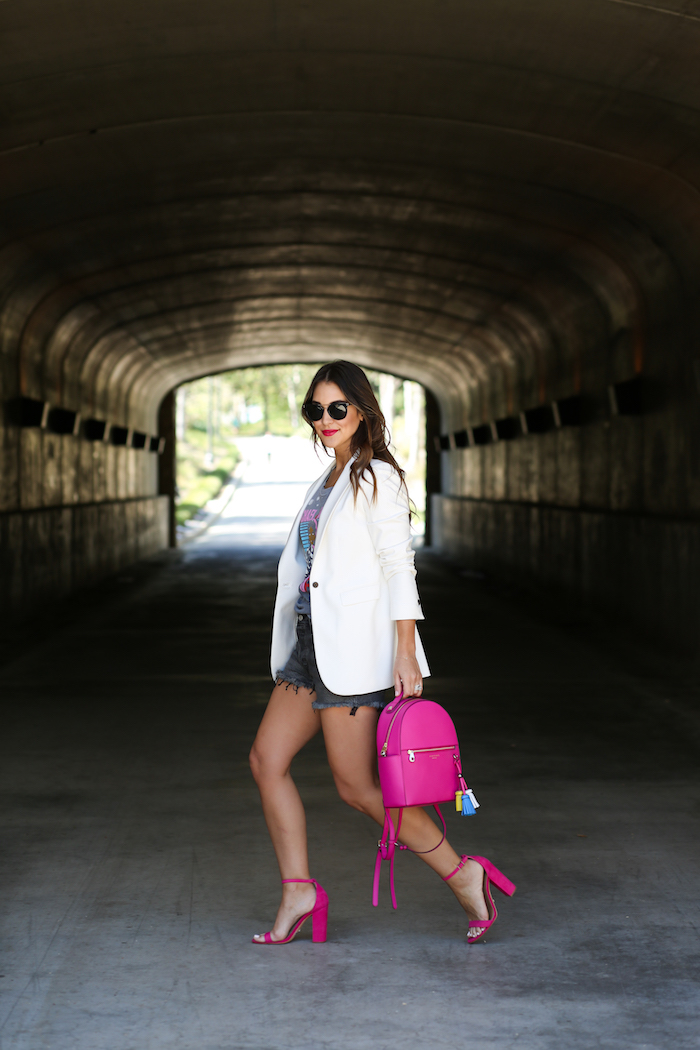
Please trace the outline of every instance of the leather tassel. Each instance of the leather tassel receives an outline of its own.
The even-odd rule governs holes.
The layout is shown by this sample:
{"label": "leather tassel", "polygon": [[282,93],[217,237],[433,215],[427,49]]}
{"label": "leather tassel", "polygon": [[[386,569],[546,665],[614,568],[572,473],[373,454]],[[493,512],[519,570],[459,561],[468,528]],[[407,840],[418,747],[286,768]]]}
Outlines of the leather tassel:
{"label": "leather tassel", "polygon": [[461,810],[462,816],[470,816],[475,815],[476,809],[479,808],[479,804],[472,790],[468,788],[462,795],[461,800]]}

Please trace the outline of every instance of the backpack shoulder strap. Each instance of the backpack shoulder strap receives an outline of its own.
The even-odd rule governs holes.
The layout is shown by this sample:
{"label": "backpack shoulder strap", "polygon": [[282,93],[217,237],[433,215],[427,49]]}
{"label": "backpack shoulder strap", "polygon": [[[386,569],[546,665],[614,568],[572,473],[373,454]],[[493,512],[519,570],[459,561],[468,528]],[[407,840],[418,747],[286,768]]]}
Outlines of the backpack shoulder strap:
{"label": "backpack shoulder strap", "polygon": [[381,837],[378,843],[374,874],[372,904],[376,907],[379,902],[379,886],[382,861],[388,860],[390,867],[390,889],[393,908],[397,908],[394,884],[394,860],[396,847],[404,850],[408,848],[397,841],[402,817],[403,810],[399,808],[399,815],[396,832],[389,812],[385,808],[385,818]]}
{"label": "backpack shoulder strap", "polygon": [[423,851],[411,850],[408,846],[401,844],[398,840],[403,814],[403,808],[399,809],[396,831],[394,828],[389,811],[385,808],[385,818],[381,837],[378,844],[374,873],[372,904],[376,907],[379,901],[379,887],[382,861],[389,860],[390,870],[390,891],[393,908],[397,909],[394,880],[394,869],[395,849],[406,850],[419,854],[425,854],[430,853],[439,848],[445,840],[447,831],[445,821],[439,807],[436,803],[434,807],[442,824],[443,832],[440,842],[434,847],[429,850]]}

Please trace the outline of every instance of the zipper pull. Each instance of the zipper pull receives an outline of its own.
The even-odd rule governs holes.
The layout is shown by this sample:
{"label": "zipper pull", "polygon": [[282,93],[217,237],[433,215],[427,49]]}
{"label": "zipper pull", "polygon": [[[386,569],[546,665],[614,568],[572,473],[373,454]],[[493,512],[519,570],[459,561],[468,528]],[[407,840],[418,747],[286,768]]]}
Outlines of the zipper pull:
{"label": "zipper pull", "polygon": [[410,762],[415,762],[415,755],[414,750],[409,749],[407,752],[408,756]]}
{"label": "zipper pull", "polygon": [[386,757],[388,746],[388,742],[385,742],[383,746],[382,747],[380,754],[381,757]]}

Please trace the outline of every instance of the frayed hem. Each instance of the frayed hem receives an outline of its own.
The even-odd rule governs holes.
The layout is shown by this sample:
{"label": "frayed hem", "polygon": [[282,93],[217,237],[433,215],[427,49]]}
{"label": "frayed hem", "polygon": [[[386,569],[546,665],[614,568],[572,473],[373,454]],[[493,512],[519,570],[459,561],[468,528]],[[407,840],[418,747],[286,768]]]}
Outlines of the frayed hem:
{"label": "frayed hem", "polygon": [[327,703],[314,701],[311,706],[316,710],[321,710],[337,708],[344,708],[356,710],[360,707],[369,707],[381,710],[387,705],[382,701],[374,701],[358,704],[354,699],[347,702],[341,703]]}
{"label": "frayed hem", "polygon": [[303,688],[313,692],[315,691],[313,684],[302,681],[291,681],[289,676],[278,673],[275,679],[275,686],[285,685],[285,689],[288,690],[291,686],[298,695],[299,688]]}

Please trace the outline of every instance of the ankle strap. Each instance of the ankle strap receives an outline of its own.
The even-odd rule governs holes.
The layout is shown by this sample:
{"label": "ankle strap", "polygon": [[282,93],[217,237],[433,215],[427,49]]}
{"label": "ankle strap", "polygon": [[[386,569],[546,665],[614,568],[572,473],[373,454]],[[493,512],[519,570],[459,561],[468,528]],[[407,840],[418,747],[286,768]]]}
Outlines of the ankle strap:
{"label": "ankle strap", "polygon": [[315,879],[281,879],[282,884],[289,883],[308,883],[315,884]]}
{"label": "ankle strap", "polygon": [[459,871],[463,868],[467,861],[471,859],[468,855],[463,855],[458,865],[451,873],[446,876],[442,877],[444,881],[448,881]]}

